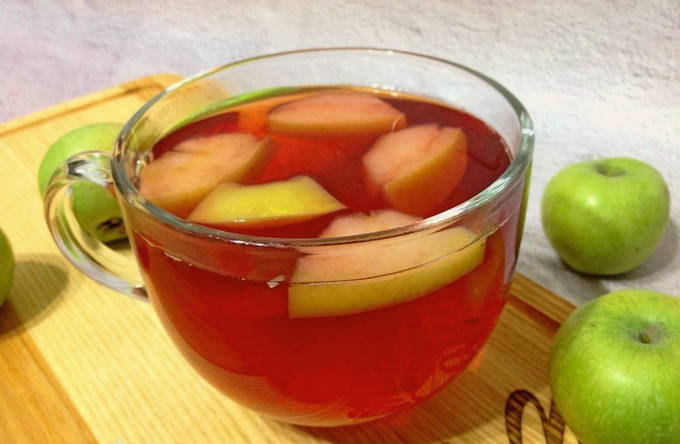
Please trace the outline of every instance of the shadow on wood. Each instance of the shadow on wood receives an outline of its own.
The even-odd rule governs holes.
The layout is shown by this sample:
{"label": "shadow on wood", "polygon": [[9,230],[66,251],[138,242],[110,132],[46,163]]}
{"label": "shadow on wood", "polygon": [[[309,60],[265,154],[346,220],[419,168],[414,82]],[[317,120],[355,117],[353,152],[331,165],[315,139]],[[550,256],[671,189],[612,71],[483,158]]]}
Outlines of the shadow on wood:
{"label": "shadow on wood", "polygon": [[37,322],[43,317],[47,315],[57,301],[69,280],[62,261],[55,256],[47,255],[32,255],[26,258],[19,256],[17,259],[13,284],[7,303],[0,310],[0,316],[2,320],[0,324],[0,341],[5,336],[14,332],[18,326],[23,324],[27,325]]}

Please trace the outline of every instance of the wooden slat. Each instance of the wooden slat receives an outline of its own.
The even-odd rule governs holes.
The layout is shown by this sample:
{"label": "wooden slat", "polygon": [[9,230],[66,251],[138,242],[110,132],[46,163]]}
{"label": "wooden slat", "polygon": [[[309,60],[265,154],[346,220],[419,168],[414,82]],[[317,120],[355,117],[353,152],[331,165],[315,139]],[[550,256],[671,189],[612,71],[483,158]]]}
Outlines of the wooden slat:
{"label": "wooden slat", "polygon": [[573,304],[566,300],[559,297],[546,288],[532,281],[524,275],[517,273],[513,279],[511,291],[515,296],[552,320],[558,325],[562,323],[575,308]]}
{"label": "wooden slat", "polygon": [[[173,347],[149,305],[115,294],[81,275],[58,253],[43,222],[42,204],[37,191],[36,170],[46,148],[59,136],[72,128],[99,121],[124,121],[147,100],[179,77],[165,74],[142,79],[90,95],[11,122],[0,124],[0,190],[0,225],[10,238],[18,260],[15,281],[8,304],[0,315],[0,442],[42,443],[49,442],[156,443],[257,443],[382,442],[517,443],[522,430],[523,442],[556,444],[560,429],[559,415],[551,414],[546,372],[548,352],[554,331],[574,307],[519,274],[514,281],[508,306],[482,355],[458,381],[418,408],[379,422],[354,427],[323,429],[290,426],[266,419],[231,402],[198,377]],[[539,407],[543,410],[551,437],[545,442]],[[568,432],[563,442],[575,442]]]}
{"label": "wooden slat", "polygon": [[26,331],[10,304],[6,304],[0,310],[0,442],[7,444],[32,442],[39,443],[95,443],[94,437],[47,364]]}

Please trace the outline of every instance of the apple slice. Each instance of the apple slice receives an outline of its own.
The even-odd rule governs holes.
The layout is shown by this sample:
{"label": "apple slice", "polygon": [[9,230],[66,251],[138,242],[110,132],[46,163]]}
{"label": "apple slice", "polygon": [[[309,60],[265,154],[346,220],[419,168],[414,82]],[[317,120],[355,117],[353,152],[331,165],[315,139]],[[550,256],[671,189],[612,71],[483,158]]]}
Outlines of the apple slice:
{"label": "apple slice", "polygon": [[[328,251],[316,251],[298,260],[289,291],[289,315],[294,318],[309,317],[336,316],[362,312],[405,302],[425,295],[442,287],[464,275],[483,262],[485,250],[485,239],[478,239],[475,233],[465,227],[454,227],[434,233],[427,233],[406,239],[388,239],[362,244],[328,247]],[[417,222],[419,218],[392,210],[378,210],[369,215],[358,213],[336,217],[320,237],[333,237],[385,230]]]}
{"label": "apple slice", "polygon": [[255,176],[260,172],[273,152],[275,144],[268,138],[259,141],[255,136],[244,133],[231,133],[189,139],[179,144],[174,148],[149,164],[142,172],[140,192],[154,204],[180,217],[184,217],[215,187],[220,183],[228,181],[242,181]]}
{"label": "apple slice", "polygon": [[287,180],[255,185],[239,185],[235,183],[227,183],[219,185],[203,199],[189,216],[187,220],[206,224],[246,228],[259,228],[277,226],[300,222],[322,215],[334,212],[346,208],[343,204],[337,200],[309,176],[297,176]]}
{"label": "apple slice", "polygon": [[267,121],[269,112],[275,107],[295,100],[299,100],[308,97],[314,93],[304,92],[306,93],[286,94],[265,99],[260,99],[253,102],[248,102],[229,109],[230,112],[236,112],[239,129],[254,134],[266,134]]}
{"label": "apple slice", "polygon": [[403,129],[380,137],[363,158],[368,187],[381,191],[387,202],[395,209],[420,216],[428,216],[451,192],[462,180],[467,164],[467,148],[466,137],[461,129],[448,127],[440,128],[434,124],[425,124]]}
{"label": "apple slice", "polygon": [[316,137],[327,136],[354,137],[377,136],[404,127],[406,123],[405,115],[374,95],[358,92],[324,92],[276,107],[268,115],[268,127],[271,132],[283,135],[299,137]]}

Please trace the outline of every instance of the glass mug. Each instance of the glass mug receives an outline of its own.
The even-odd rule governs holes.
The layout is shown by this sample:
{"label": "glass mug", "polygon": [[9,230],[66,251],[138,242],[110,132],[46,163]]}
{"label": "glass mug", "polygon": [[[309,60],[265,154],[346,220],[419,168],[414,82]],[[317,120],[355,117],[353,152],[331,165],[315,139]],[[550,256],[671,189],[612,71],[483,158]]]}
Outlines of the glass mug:
{"label": "glass mug", "polygon": [[[445,60],[407,52],[362,48],[333,48],[286,52],[231,63],[172,85],[138,110],[119,134],[112,155],[91,151],[72,157],[53,175],[45,202],[47,222],[57,245],[72,263],[96,281],[122,293],[149,299],[174,343],[199,374],[232,399],[260,413],[285,422],[316,426],[339,426],[377,419],[406,409],[425,400],[462,372],[487,341],[503,308],[519,250],[534,139],[531,119],[521,103],[499,83],[473,70]],[[139,175],[155,142],[185,123],[293,86],[330,85],[382,88],[436,100],[479,118],[502,137],[511,160],[508,168],[489,187],[465,202],[415,224],[379,232],[332,238],[270,238],[231,233],[191,223],[154,206],[138,192]],[[350,280],[291,281],[291,267],[303,257],[380,259],[419,245],[437,245],[443,232],[463,226],[475,235],[468,243],[453,250],[434,248],[413,268],[372,271],[372,266]],[[71,185],[89,181],[116,192],[137,263],[126,259],[83,231],[74,218],[68,192]],[[288,314],[293,290],[333,307],[359,295],[369,301],[377,294],[425,284],[430,275],[439,272],[474,249],[484,252],[483,260],[475,268],[443,286],[428,289],[427,294],[391,305],[337,315],[297,317]]]}

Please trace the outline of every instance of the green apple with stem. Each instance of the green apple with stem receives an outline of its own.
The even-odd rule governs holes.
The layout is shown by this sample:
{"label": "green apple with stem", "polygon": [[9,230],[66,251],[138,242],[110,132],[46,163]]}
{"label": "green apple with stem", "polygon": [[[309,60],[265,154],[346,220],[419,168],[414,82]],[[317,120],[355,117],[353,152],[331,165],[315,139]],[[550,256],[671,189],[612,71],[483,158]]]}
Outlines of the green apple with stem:
{"label": "green apple with stem", "polygon": [[6,300],[12,284],[15,265],[15,262],[11,246],[8,239],[2,230],[0,230],[0,306]]}
{"label": "green apple with stem", "polygon": [[555,403],[567,424],[583,444],[636,443],[657,444],[680,443],[680,298],[652,291],[636,290],[625,290],[610,293],[584,304],[572,313],[559,329],[551,349],[550,370],[550,385]]}
{"label": "green apple with stem", "polygon": [[670,209],[669,191],[663,178],[657,170],[642,161],[628,158],[610,158],[577,163],[563,169],[554,176],[545,189],[541,204],[541,218],[546,235],[564,262],[571,268],[582,273],[596,275],[616,275],[630,271],[645,261],[657,247],[668,225]]}
{"label": "green apple with stem", "polygon": [[[73,186],[72,195],[74,214],[84,230],[103,242],[109,242],[126,238],[120,207],[114,196],[102,187],[89,183],[78,183]],[[83,151],[97,150],[104,151],[111,151],[115,140],[123,125],[117,123],[103,122],[81,127],[67,133],[54,142],[48,149],[40,164],[38,177],[40,193],[44,197],[49,181],[58,166],[68,158]]]}

